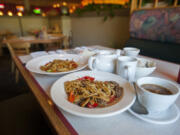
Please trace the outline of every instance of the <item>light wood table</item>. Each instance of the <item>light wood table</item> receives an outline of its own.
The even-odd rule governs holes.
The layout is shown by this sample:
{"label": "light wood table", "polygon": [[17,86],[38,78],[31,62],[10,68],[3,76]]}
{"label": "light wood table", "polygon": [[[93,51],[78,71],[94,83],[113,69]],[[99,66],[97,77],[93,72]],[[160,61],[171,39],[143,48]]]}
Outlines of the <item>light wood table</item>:
{"label": "light wood table", "polygon": [[[180,124],[180,120],[170,125],[166,125],[162,126],[163,125],[150,124],[140,120],[133,116],[128,113],[127,111],[123,113],[112,117],[100,119],[83,118],[72,115],[62,110],[55,105],[51,99],[49,93],[50,88],[55,81],[62,76],[50,76],[40,75],[32,73],[27,70],[22,62],[20,57],[13,56],[13,59],[17,66],[17,67],[22,75],[29,86],[32,92],[36,98],[45,114],[57,134],[84,134],[88,135],[95,134],[101,135],[108,134],[131,134],[136,135],[143,134],[152,135],[150,134],[157,135],[167,134],[166,135],[180,134],[180,129],[176,127]],[[165,72],[164,76],[171,78],[176,81],[179,70],[180,65],[175,64],[153,59],[157,62],[160,61],[157,65],[158,71],[162,70],[161,75]],[[178,107],[180,107],[180,98],[177,102]],[[166,65],[166,71],[164,65]]]}
{"label": "light wood table", "polygon": [[23,43],[27,42],[31,44],[32,45],[36,44],[35,45],[41,44],[48,45],[55,43],[58,43],[58,47],[60,48],[62,44],[61,44],[65,36],[63,34],[62,36],[46,38],[42,38],[28,37],[30,36],[17,38],[10,39],[6,39],[1,42],[3,43],[1,44],[0,45],[0,55],[2,55],[2,45],[3,44],[10,43],[10,44],[13,43]]}
{"label": "light wood table", "polygon": [[64,38],[63,34],[62,36],[56,37],[42,38],[29,37],[27,36],[28,37],[24,37],[9,39],[3,40],[3,43],[21,43],[28,42],[32,44],[41,44],[39,43],[43,44],[47,44],[51,43],[58,42]]}

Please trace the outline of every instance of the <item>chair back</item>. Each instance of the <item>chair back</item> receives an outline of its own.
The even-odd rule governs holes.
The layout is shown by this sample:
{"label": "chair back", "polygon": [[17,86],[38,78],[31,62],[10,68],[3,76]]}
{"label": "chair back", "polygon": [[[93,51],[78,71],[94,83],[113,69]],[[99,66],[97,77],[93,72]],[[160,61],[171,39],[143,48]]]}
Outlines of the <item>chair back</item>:
{"label": "chair back", "polygon": [[9,51],[12,58],[13,59],[16,55],[13,49],[9,43],[6,43],[6,45]]}
{"label": "chair back", "polygon": [[26,42],[24,43],[9,43],[9,44],[15,52],[17,55],[28,54],[29,54],[30,50],[30,43]]}

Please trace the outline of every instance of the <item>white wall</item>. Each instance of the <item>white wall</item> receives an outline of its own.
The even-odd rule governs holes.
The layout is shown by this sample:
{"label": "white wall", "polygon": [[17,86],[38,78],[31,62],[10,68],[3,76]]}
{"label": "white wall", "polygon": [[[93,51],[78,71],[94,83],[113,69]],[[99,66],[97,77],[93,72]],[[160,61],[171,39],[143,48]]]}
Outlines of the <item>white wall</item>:
{"label": "white wall", "polygon": [[50,17],[48,20],[49,24],[49,27],[54,27],[55,24],[58,24],[61,28],[61,17]]}
{"label": "white wall", "polygon": [[73,44],[74,46],[91,45],[101,45],[109,47],[120,48],[122,48],[125,42],[129,37],[129,16],[117,16],[104,22],[103,19],[103,17],[72,17],[72,26]]}
{"label": "white wall", "polygon": [[31,16],[33,17],[29,16],[31,17],[24,17],[20,20],[22,20],[22,24],[24,36],[25,35],[29,34],[27,32],[31,30],[38,29],[40,29],[44,26],[48,27],[48,19],[43,17],[35,17]]}
{"label": "white wall", "polygon": [[72,25],[73,21],[72,23],[72,18],[67,16],[62,16],[61,19],[61,26],[63,35],[68,36],[70,36],[72,29]]}
{"label": "white wall", "polygon": [[0,31],[8,30],[16,34],[20,34],[19,23],[18,18],[16,17],[0,17]]}
{"label": "white wall", "polygon": [[[48,26],[47,27],[49,26],[48,22],[48,18],[46,18],[38,16],[24,16],[26,17],[21,17],[22,28],[23,30],[24,35],[28,34],[27,33],[27,31],[35,29],[41,29],[43,25],[44,26]],[[20,25],[19,21],[19,17],[14,17],[2,16],[4,17],[0,17],[0,29],[1,31],[6,30],[8,30],[12,32],[17,35],[21,35]]]}

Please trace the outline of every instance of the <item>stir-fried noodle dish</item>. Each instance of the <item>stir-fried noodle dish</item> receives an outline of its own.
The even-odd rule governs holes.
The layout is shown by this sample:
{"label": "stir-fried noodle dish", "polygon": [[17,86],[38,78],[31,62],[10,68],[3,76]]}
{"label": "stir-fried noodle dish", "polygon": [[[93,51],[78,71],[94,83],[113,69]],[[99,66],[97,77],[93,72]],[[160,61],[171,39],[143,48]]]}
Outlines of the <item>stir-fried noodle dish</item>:
{"label": "stir-fried noodle dish", "polygon": [[40,67],[41,70],[48,72],[64,72],[72,70],[78,67],[78,64],[72,60],[60,60],[56,59],[58,60],[54,60],[45,64],[45,65]]}
{"label": "stir-fried noodle dish", "polygon": [[112,105],[120,101],[121,98],[123,94],[123,89],[119,84],[114,81],[96,81],[93,77],[87,76],[74,80],[70,81],[66,81],[64,84],[66,93],[67,93],[68,97],[68,101],[78,105],[78,106],[90,108],[100,107],[104,107]]}

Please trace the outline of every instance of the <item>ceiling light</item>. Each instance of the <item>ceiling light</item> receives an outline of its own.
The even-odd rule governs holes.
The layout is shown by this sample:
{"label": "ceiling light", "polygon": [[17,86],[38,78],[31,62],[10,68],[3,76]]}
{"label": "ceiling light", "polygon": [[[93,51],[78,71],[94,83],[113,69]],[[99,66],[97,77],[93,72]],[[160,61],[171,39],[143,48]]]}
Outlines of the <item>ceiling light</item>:
{"label": "ceiling light", "polygon": [[55,4],[53,4],[53,8],[57,8],[57,5]]}
{"label": "ceiling light", "polygon": [[46,13],[42,13],[42,16],[45,17],[46,17]]}
{"label": "ceiling light", "polygon": [[0,12],[0,16],[3,16],[4,14],[1,10]]}
{"label": "ceiling light", "polygon": [[65,2],[62,3],[63,6],[67,6],[67,3]]}
{"label": "ceiling light", "polygon": [[10,11],[8,11],[7,15],[8,13],[8,16],[13,16],[13,13]]}
{"label": "ceiling light", "polygon": [[60,7],[60,4],[56,4],[56,7]]}
{"label": "ceiling light", "polygon": [[75,4],[73,7],[72,5],[72,9],[75,10],[76,8]]}
{"label": "ceiling light", "polygon": [[22,12],[18,12],[17,15],[19,16],[23,16]]}
{"label": "ceiling light", "polygon": [[71,13],[72,14],[74,10],[73,9],[69,9],[69,13]]}

